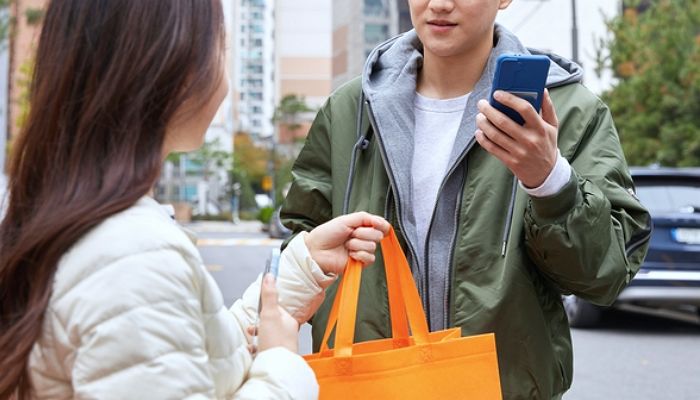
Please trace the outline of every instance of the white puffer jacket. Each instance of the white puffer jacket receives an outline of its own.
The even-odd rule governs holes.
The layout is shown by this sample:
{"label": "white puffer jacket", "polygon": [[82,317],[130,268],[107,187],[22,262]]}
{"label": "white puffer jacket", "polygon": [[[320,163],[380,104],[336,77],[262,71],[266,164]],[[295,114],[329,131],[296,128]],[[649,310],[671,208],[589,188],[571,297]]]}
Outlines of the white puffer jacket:
{"label": "white puffer jacket", "polygon": [[[55,399],[172,399],[195,398],[274,399],[311,399],[317,397],[318,387],[312,371],[300,356],[283,348],[276,348],[261,352],[254,360],[247,349],[248,339],[243,330],[254,322],[258,300],[260,280],[250,286],[230,310],[225,308],[220,290],[206,269],[192,240],[170,217],[167,211],[153,199],[146,197],[129,209],[107,219],[78,242],[60,261],[49,306],[46,312],[43,331],[30,356],[31,380],[37,397]],[[322,302],[324,289],[333,281],[312,261],[301,235],[283,252],[277,286],[280,292],[280,303],[299,321],[307,321],[315,304]]]}

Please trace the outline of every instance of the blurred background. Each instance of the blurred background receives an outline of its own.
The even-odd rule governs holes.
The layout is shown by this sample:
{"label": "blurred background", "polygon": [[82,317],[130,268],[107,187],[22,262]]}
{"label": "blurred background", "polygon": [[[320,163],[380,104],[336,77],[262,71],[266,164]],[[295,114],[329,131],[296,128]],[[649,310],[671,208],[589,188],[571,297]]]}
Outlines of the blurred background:
{"label": "blurred background", "polygon": [[[580,63],[585,71],[584,83],[611,107],[628,162],[633,169],[639,197],[652,212],[656,227],[646,264],[612,309],[603,309],[572,297],[563,298],[574,330],[575,380],[567,399],[699,399],[700,384],[700,231],[700,2],[693,0],[515,0],[496,20],[519,36],[527,46],[551,51]],[[223,0],[228,34],[227,61],[231,90],[206,135],[206,144],[196,152],[169,156],[155,192],[159,201],[175,205],[177,219],[200,235],[199,246],[229,305],[262,269],[271,248],[289,233],[279,222],[277,212],[291,180],[291,168],[317,111],[333,90],[359,74],[368,53],[376,44],[412,28],[407,0]],[[0,0],[0,167],[0,199],[5,190],[5,160],[27,114],[34,51],[47,0]],[[302,328],[302,352],[309,352],[308,325]]]}

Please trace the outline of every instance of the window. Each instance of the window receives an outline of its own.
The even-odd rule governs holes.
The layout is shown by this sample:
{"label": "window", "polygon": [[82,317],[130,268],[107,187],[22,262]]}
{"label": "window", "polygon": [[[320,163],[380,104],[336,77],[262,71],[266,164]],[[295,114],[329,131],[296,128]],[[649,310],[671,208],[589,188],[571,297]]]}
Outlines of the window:
{"label": "window", "polygon": [[367,16],[384,17],[388,16],[388,8],[384,0],[364,0],[364,14]]}
{"label": "window", "polygon": [[378,44],[383,41],[389,38],[389,27],[385,24],[375,24],[369,23],[364,26],[364,33],[365,43],[372,46]]}
{"label": "window", "polygon": [[667,181],[649,182],[639,182],[637,186],[637,194],[642,203],[647,207],[651,214],[664,213],[691,213],[700,211],[700,184],[688,182]]}

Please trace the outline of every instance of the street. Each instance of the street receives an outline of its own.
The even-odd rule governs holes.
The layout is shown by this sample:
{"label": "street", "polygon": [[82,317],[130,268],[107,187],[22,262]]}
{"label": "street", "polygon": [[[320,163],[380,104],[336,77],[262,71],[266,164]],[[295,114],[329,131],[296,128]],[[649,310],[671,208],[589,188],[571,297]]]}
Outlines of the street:
{"label": "street", "polygon": [[[700,400],[700,321],[696,318],[688,318],[684,321],[624,311],[613,311],[606,315],[601,326],[593,330],[573,330],[575,370],[572,388],[564,398],[568,400],[634,399],[639,400]],[[221,288],[227,304],[231,304],[264,268],[265,261],[271,248],[279,245],[280,241],[268,239],[266,235],[258,232],[259,225],[236,226],[229,224],[201,224],[190,226],[200,237],[199,247],[208,268]],[[299,350],[302,354],[310,352],[309,326],[302,327]]]}

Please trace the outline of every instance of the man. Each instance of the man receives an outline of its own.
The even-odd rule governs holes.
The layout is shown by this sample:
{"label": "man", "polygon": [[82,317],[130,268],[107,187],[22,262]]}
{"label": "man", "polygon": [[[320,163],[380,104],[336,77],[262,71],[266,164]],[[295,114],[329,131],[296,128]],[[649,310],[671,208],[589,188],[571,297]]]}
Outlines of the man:
{"label": "man", "polygon": [[[409,259],[432,331],[458,325],[465,336],[495,331],[503,392],[505,399],[557,399],[571,386],[573,364],[570,333],[560,295],[571,293],[598,304],[611,304],[637,271],[645,255],[650,233],[649,214],[634,196],[633,186],[608,107],[580,84],[582,73],[578,65],[553,55],[541,115],[525,101],[503,92],[498,101],[518,111],[527,122],[521,127],[487,104],[497,57],[505,53],[531,54],[512,33],[494,23],[497,12],[508,7],[512,0],[408,0],[415,30],[382,44],[370,54],[363,76],[338,89],[320,110],[293,170],[294,180],[282,212],[283,221],[296,232],[310,229],[340,214],[360,210],[385,216],[396,229]],[[391,336],[383,268],[374,267],[364,271],[355,340],[359,341]],[[313,321],[314,344],[317,349],[336,290],[333,286]]]}

